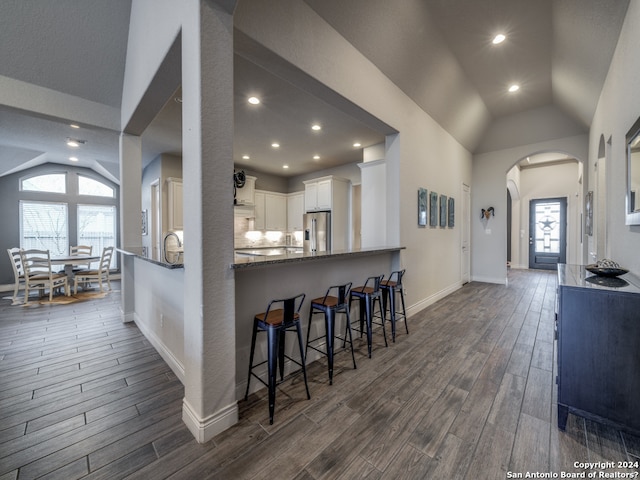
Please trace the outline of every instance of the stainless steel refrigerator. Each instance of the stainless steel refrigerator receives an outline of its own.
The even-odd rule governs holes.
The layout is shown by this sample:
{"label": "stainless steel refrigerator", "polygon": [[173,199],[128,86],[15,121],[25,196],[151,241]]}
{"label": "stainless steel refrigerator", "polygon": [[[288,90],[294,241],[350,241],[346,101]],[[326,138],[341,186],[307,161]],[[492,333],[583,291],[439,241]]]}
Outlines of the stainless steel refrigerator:
{"label": "stainless steel refrigerator", "polygon": [[303,242],[304,252],[323,252],[331,250],[331,212],[315,212],[305,214],[303,223],[304,229],[304,240]]}

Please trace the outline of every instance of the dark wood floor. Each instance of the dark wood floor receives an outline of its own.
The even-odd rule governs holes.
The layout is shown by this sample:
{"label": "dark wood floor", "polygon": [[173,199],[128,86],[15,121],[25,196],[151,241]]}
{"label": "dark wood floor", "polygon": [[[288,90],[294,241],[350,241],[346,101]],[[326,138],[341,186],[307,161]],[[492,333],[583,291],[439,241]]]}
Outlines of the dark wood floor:
{"label": "dark wood floor", "polygon": [[385,349],[378,334],[372,360],[366,357],[366,343],[356,342],[358,369],[353,371],[349,354],[339,353],[333,387],[329,386],[323,360],[309,366],[311,400],[306,400],[300,375],[284,383],[278,392],[274,425],[270,427],[264,389],[239,404],[241,422],[205,445],[196,444],[181,420],[182,385],[134,325],[123,325],[119,317],[119,293],[113,292],[106,299],[68,305],[11,306],[8,300],[0,300],[0,480],[101,478],[174,479],[402,479],[507,479],[507,472],[580,472],[574,462],[640,461],[640,439],[571,415],[566,434],[556,428],[553,333],[555,274],[542,272],[510,271],[508,287],[473,282],[409,319],[410,335],[401,330],[396,342]]}

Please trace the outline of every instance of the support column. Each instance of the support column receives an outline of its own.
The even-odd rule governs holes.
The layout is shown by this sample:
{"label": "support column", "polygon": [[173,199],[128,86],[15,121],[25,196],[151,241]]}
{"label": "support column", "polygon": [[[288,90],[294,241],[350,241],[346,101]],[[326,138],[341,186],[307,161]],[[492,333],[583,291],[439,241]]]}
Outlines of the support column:
{"label": "support column", "polygon": [[233,10],[210,0],[185,0],[182,36],[183,159],[185,268],[184,350],[185,354],[185,396],[183,406],[183,420],[199,442],[204,442],[236,423],[238,415],[235,394],[235,291],[234,276],[230,266],[233,261],[233,83]]}
{"label": "support column", "polygon": [[[120,247],[124,250],[132,252],[141,251],[142,242],[141,233],[141,195],[142,173],[142,150],[140,137],[123,133],[120,137],[119,145],[120,155],[120,207],[119,211],[120,221]],[[120,255],[121,281],[121,314],[123,322],[130,322],[134,320],[135,307],[134,258],[129,255]]]}

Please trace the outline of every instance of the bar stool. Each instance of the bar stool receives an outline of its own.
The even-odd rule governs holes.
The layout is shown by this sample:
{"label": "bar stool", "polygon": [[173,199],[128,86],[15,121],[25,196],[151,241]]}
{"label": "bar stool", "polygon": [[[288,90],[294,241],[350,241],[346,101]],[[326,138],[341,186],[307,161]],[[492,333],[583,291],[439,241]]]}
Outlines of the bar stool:
{"label": "bar stool", "polygon": [[[350,344],[354,369],[357,368],[354,354],[352,333],[349,312],[349,305],[347,301],[352,284],[350,282],[344,285],[338,285],[329,287],[324,297],[318,298],[311,301],[311,305],[307,333],[307,338],[306,349],[310,348],[322,354],[327,356],[330,385],[332,385],[333,375],[334,353],[334,338],[341,338],[335,336],[335,319],[336,313],[344,313],[346,316],[346,331],[343,339],[343,349],[348,341]],[[311,343],[322,339],[322,336],[310,340],[311,326],[314,314],[324,314],[326,347],[323,351]],[[337,295],[330,295],[334,290]],[[348,331],[349,340],[345,337]]]}
{"label": "bar stool", "polygon": [[[389,312],[390,316],[393,342],[395,342],[396,332],[396,322],[400,317],[404,319],[405,326],[407,335],[409,333],[408,329],[402,280],[405,270],[404,268],[403,270],[391,272],[389,279],[381,282],[383,310],[386,312],[387,308],[387,299],[389,302]],[[402,306],[402,311],[401,313],[396,310],[396,296],[399,292]],[[395,281],[393,280],[394,276],[396,277]]]}
{"label": "bar stool", "polygon": [[[248,398],[251,376],[255,377],[268,388],[270,424],[273,424],[276,386],[276,371],[279,363],[281,383],[284,379],[284,362],[285,358],[302,367],[307,396],[310,400],[305,363],[305,358],[302,333],[301,331],[299,311],[305,298],[305,294],[300,294],[294,297],[278,300],[272,300],[269,304],[266,312],[258,314],[254,317],[254,324],[251,347],[248,378],[245,400]],[[268,353],[266,361],[253,365],[254,356],[257,333],[263,331],[267,333]],[[285,354],[285,334],[294,330],[297,332],[301,363]],[[268,363],[268,383],[253,372],[253,369],[265,363]],[[272,307],[282,305],[282,308],[273,309]]]}
{"label": "bar stool", "polygon": [[349,304],[355,299],[359,300],[360,322],[360,329],[359,329],[361,336],[365,326],[366,321],[366,327],[368,347],[368,355],[371,359],[372,339],[372,326],[375,322],[373,321],[374,315],[375,303],[377,299],[381,315],[381,323],[386,347],[388,346],[387,341],[385,327],[385,312],[382,307],[381,298],[381,290],[380,285],[385,275],[368,277],[363,286],[351,288]]}

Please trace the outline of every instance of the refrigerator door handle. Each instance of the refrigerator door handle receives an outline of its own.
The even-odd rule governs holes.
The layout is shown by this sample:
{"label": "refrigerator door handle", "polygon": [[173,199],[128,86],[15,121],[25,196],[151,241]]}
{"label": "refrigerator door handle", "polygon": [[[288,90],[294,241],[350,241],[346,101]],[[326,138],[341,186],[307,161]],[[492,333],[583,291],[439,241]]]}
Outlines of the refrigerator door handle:
{"label": "refrigerator door handle", "polygon": [[317,220],[316,218],[312,218],[311,227],[311,249],[312,253],[317,251],[317,226],[316,224]]}

